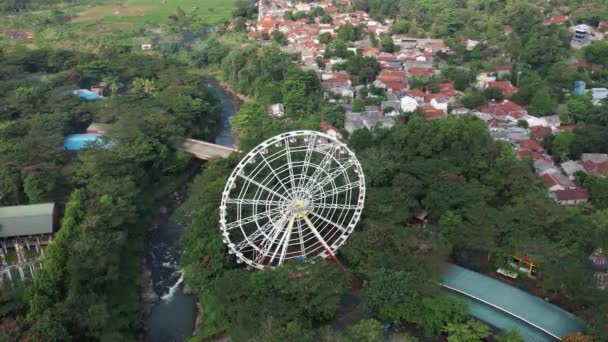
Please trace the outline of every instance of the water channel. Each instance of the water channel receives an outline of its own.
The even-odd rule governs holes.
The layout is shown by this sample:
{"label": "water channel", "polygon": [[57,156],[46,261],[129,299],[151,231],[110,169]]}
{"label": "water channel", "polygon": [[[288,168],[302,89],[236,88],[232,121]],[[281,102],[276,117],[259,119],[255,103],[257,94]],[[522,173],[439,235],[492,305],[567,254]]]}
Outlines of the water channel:
{"label": "water channel", "polygon": [[[183,271],[179,265],[179,260],[182,253],[178,243],[183,231],[183,227],[169,219],[159,223],[158,229],[149,234],[145,248],[145,254],[146,267],[150,270],[154,291],[160,298],[145,321],[146,341],[155,342],[180,342],[190,337],[194,331],[196,315],[196,306],[195,297],[182,293]],[[217,82],[209,80],[203,84],[221,101],[221,119],[215,143],[225,146],[233,147],[235,140],[230,127],[230,121],[237,111],[241,102],[219,86]]]}

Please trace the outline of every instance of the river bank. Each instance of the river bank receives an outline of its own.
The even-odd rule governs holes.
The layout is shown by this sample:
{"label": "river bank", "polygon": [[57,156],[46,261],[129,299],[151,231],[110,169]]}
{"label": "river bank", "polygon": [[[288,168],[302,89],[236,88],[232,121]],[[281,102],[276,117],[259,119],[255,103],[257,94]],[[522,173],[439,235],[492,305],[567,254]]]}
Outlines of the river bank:
{"label": "river bank", "polygon": [[[145,341],[182,341],[192,336],[195,329],[200,326],[203,316],[203,308],[194,296],[190,295],[183,283],[185,274],[179,264],[182,252],[179,242],[185,227],[171,220],[171,216],[183,201],[193,178],[198,174],[203,161],[198,161],[177,185],[178,190],[174,192],[164,201],[160,204],[158,213],[146,236],[146,249],[142,281],[142,292],[141,296],[145,314]],[[248,98],[232,91],[227,85],[215,80],[205,80],[204,85],[219,99],[221,110],[215,144],[231,147],[236,143],[231,130],[231,122],[242,102]]]}

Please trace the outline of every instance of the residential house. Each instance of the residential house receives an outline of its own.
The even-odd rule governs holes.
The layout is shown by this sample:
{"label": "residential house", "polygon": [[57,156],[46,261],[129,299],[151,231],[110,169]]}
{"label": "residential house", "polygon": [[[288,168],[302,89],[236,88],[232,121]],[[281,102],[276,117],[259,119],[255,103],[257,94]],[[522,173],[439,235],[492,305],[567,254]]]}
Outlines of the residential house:
{"label": "residential house", "polygon": [[432,105],[428,104],[424,104],[419,107],[422,109],[424,118],[426,121],[430,121],[445,118],[448,114],[444,112],[433,107]]}
{"label": "residential house", "polygon": [[588,25],[584,24],[580,24],[574,26],[569,29],[572,34],[571,45],[574,48],[580,48],[589,44],[591,40],[592,34],[592,28]]}
{"label": "residential house", "polygon": [[602,104],[602,101],[608,97],[608,89],[606,88],[593,88],[591,89],[592,95],[592,100],[594,105],[598,106]]}
{"label": "residential house", "polygon": [[475,47],[481,43],[481,38],[479,37],[471,37],[473,38],[468,38],[465,40],[465,44],[466,50],[470,51],[474,49]]}
{"label": "residential house", "polygon": [[435,109],[440,110],[446,114],[447,114],[448,110],[449,99],[444,96],[440,96],[442,97],[436,97],[431,100],[430,103]]}
{"label": "residential house", "polygon": [[346,109],[344,126],[346,131],[350,133],[354,132],[355,130],[365,128],[370,129],[375,127],[379,127],[388,128],[392,127],[395,123],[394,117],[386,115],[382,115],[384,114],[378,110],[370,108],[362,113],[356,113],[352,112],[352,107],[348,106]]}
{"label": "residential house", "polygon": [[588,161],[589,161],[593,163],[599,163],[608,162],[608,154],[592,153],[584,153],[581,155],[581,159],[583,162]]}
{"label": "residential house", "polygon": [[558,203],[564,205],[574,205],[587,202],[589,199],[589,194],[586,190],[579,188],[569,189],[551,192],[550,194],[553,199]]}
{"label": "residential house", "polygon": [[408,96],[404,96],[400,101],[400,107],[403,112],[408,113],[413,112],[418,108],[419,104],[418,99],[417,101],[414,97]]}
{"label": "residential house", "polygon": [[350,77],[347,73],[343,72],[336,73],[322,74],[322,79],[321,86],[325,89],[335,94],[345,97],[350,98],[354,98],[354,91],[351,85]]}
{"label": "residential house", "polygon": [[284,105],[281,103],[274,103],[276,104],[271,104],[268,108],[268,112],[272,117],[280,119],[284,117],[284,113],[285,113],[284,109]]}
{"label": "residential house", "polygon": [[499,79],[505,79],[511,76],[513,66],[510,64],[503,64],[505,65],[500,65],[496,67],[495,72],[496,70],[496,74]]}
{"label": "residential house", "polygon": [[512,85],[510,81],[491,81],[486,83],[484,87],[487,88],[492,87],[501,89],[505,97],[510,97],[518,92],[519,90],[518,88]]}
{"label": "residential house", "polygon": [[413,98],[420,103],[421,103],[425,101],[425,96],[426,94],[420,90],[416,89],[405,90],[406,95]]}
{"label": "residential house", "polygon": [[331,137],[335,139],[341,139],[342,137],[337,128],[328,123],[324,121],[320,122],[320,127],[321,132],[325,133]]}
{"label": "residential house", "polygon": [[476,77],[476,87],[479,88],[486,88],[488,82],[493,82],[497,81],[497,74],[494,72],[481,72],[483,73],[479,73]]}
{"label": "residential house", "polygon": [[590,160],[582,161],[582,165],[586,172],[595,176],[600,177],[607,177],[608,175],[608,161],[604,161],[602,162],[596,163]]}
{"label": "residential house", "polygon": [[99,123],[93,122],[87,127],[86,132],[88,134],[106,134],[110,130],[112,126],[111,124]]}
{"label": "residential house", "polygon": [[389,94],[391,95],[388,95],[386,100],[381,102],[381,109],[384,114],[385,112],[385,115],[394,116],[398,115],[401,107],[401,103],[398,97],[394,94]]}
{"label": "residential house", "polygon": [[560,25],[565,23],[569,21],[569,17],[566,15],[557,15],[559,16],[554,16],[550,18],[544,20],[543,23],[546,26],[555,24],[556,25]]}
{"label": "residential house", "polygon": [[575,161],[570,160],[565,162],[560,165],[563,171],[571,180],[575,180],[575,174],[578,172],[582,172],[586,173],[586,171],[582,164],[576,161]]}
{"label": "residential house", "polygon": [[411,77],[430,77],[434,75],[435,74],[435,70],[431,68],[425,68],[414,67],[407,69],[408,75]]}
{"label": "residential house", "polygon": [[480,109],[479,112],[489,114],[495,119],[502,121],[506,121],[517,122],[518,120],[528,116],[527,112],[524,108],[509,100],[504,100],[500,102],[493,101],[488,105]]}
{"label": "residential house", "polygon": [[528,139],[529,140],[521,140],[517,142],[518,148],[518,150],[523,151],[543,152],[545,150],[544,149],[537,141]]}
{"label": "residential house", "polygon": [[256,27],[258,31],[263,32],[271,33],[275,28],[277,24],[270,16],[267,16],[258,22]]}
{"label": "residential house", "polygon": [[552,131],[550,127],[544,126],[533,126],[531,127],[530,128],[530,137],[535,140],[538,141],[542,141],[547,135],[551,134]]}

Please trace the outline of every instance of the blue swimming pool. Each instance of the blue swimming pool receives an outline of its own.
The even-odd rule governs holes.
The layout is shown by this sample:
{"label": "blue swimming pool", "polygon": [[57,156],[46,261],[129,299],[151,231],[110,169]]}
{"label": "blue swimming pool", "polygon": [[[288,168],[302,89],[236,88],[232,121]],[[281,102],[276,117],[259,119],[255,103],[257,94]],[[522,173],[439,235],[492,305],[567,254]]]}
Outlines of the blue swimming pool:
{"label": "blue swimming pool", "polygon": [[77,95],[81,98],[90,101],[103,99],[103,96],[98,95],[95,93],[86,89],[78,89],[80,90],[75,90],[72,94]]}
{"label": "blue swimming pool", "polygon": [[73,134],[66,137],[64,141],[64,148],[67,150],[80,150],[88,146],[96,143],[100,141],[101,134]]}

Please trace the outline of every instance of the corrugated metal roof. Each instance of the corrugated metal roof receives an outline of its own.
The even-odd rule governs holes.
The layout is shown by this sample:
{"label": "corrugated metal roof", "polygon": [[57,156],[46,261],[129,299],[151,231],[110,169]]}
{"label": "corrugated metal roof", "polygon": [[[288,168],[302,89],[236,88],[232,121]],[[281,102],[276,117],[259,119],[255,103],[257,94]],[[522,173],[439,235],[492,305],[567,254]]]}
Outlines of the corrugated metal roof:
{"label": "corrugated metal roof", "polygon": [[16,206],[0,207],[0,238],[32,235],[45,234],[49,234],[53,232],[53,221],[54,203],[44,203],[42,204],[26,205]]}

